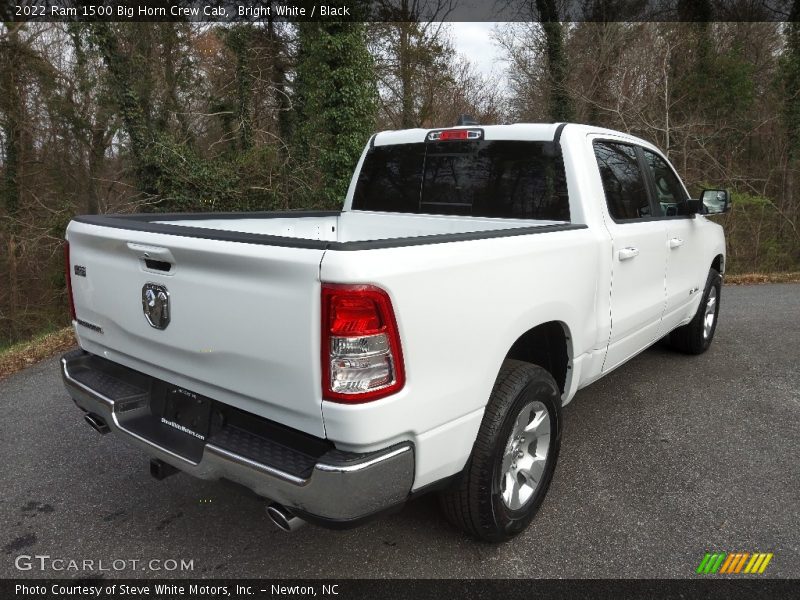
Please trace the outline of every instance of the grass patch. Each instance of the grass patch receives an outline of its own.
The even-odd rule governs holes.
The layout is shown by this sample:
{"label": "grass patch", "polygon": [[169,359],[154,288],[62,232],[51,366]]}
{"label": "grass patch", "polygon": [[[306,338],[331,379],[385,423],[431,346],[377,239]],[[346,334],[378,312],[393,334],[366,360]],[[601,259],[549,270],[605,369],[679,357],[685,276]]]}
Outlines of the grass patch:
{"label": "grass patch", "polygon": [[776,283],[800,283],[800,272],[789,272],[785,273],[750,273],[730,275],[725,275],[724,280],[725,284],[736,285]]}
{"label": "grass patch", "polygon": [[53,332],[40,335],[28,341],[15,344],[0,350],[0,380],[59,352],[65,351],[75,346],[76,342],[72,328],[68,327]]}

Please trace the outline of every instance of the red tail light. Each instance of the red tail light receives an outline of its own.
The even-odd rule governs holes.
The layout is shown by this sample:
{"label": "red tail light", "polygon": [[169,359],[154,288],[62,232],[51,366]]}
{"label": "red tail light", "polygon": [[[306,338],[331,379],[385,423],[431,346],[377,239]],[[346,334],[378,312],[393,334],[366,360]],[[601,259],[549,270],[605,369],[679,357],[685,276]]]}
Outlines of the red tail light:
{"label": "red tail light", "polygon": [[479,140],[483,138],[483,131],[480,129],[450,129],[446,130],[432,131],[428,133],[427,138],[428,141],[448,141]]}
{"label": "red tail light", "polygon": [[404,386],[404,372],[401,345],[396,321],[390,298],[385,291],[374,286],[357,285],[322,284],[322,389],[324,399],[345,403],[361,403],[385,397],[398,391]]}
{"label": "red tail light", "polygon": [[76,315],[73,297],[71,278],[70,246],[68,241],[65,241],[63,245],[64,253],[64,259],[65,279],[69,308],[69,313],[71,321],[76,321]]}
{"label": "red tail light", "polygon": [[439,138],[440,141],[457,140],[464,140],[468,139],[468,130],[450,130],[442,131]]}

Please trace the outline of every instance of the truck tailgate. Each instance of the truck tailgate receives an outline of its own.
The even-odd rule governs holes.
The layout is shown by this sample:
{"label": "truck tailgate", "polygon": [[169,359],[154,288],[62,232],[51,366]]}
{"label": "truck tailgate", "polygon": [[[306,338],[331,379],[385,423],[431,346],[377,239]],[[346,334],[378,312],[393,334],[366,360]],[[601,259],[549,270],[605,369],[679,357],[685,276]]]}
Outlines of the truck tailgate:
{"label": "truck tailgate", "polygon": [[[321,407],[319,341],[319,266],[324,250],[224,241],[111,228],[72,221],[68,228],[72,282],[79,340],[85,350],[195,392],[316,436],[324,437]],[[168,293],[169,322],[162,330],[151,325],[144,312],[143,296],[149,283]]]}

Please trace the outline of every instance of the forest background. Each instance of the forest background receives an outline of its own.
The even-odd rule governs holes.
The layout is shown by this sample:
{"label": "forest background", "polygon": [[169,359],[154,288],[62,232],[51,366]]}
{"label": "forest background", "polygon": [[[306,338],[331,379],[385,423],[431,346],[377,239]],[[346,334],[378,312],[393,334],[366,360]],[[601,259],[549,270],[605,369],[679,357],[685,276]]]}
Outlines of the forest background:
{"label": "forest background", "polygon": [[579,121],[622,130],[652,141],[666,152],[694,195],[705,187],[725,187],[733,191],[732,211],[716,219],[727,229],[729,273],[800,272],[800,0],[789,3],[790,13],[777,22],[772,14],[742,22],[709,22],[712,0],[678,1],[679,19],[673,22],[623,22],[633,0],[583,2],[583,21],[563,21],[560,0],[517,0],[531,21],[497,24],[493,36],[504,62],[504,72],[487,76],[456,51],[447,22],[454,0],[400,0],[392,22],[300,23],[5,23],[0,26],[0,349],[67,324],[62,242],[66,225],[75,214],[145,211],[251,211],[340,207],[353,168],[369,136],[376,130],[453,125],[460,114],[471,114],[482,123]]}

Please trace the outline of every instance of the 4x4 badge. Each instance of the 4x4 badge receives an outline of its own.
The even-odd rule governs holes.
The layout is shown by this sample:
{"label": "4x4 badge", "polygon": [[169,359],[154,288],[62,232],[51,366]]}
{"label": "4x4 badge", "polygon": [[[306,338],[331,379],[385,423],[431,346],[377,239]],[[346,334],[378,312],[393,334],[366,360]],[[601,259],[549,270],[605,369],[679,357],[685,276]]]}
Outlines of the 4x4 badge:
{"label": "4x4 badge", "polygon": [[153,327],[162,330],[168,326],[170,319],[169,292],[164,286],[152,283],[146,283],[142,289],[142,305],[144,314],[149,324]]}

